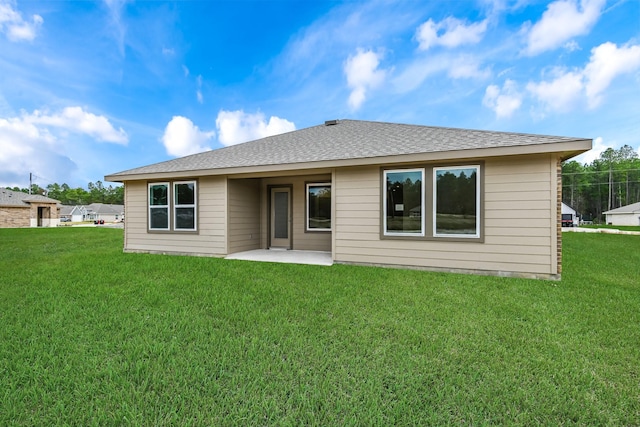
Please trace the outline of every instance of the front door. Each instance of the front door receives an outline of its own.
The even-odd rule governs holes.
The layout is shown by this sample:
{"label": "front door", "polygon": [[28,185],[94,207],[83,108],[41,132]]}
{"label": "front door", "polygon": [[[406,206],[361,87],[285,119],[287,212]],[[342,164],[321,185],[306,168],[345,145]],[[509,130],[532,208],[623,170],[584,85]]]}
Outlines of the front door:
{"label": "front door", "polygon": [[270,247],[279,248],[291,249],[291,189],[287,187],[271,188],[270,231]]}

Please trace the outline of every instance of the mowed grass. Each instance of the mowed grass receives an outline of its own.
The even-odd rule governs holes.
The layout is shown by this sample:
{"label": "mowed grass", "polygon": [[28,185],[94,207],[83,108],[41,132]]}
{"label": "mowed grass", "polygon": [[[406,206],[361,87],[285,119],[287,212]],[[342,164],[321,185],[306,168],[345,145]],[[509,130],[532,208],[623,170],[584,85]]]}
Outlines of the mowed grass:
{"label": "mowed grass", "polygon": [[0,230],[0,425],[444,425],[640,425],[640,236],[570,233],[564,235],[564,274],[561,282],[436,273],[338,265],[326,267],[228,261],[219,259],[122,253],[122,230],[90,228]]}

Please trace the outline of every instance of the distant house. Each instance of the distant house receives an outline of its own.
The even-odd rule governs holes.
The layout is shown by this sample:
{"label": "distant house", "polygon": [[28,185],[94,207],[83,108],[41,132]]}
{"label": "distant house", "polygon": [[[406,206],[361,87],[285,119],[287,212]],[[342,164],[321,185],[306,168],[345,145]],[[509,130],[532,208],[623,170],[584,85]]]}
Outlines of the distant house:
{"label": "distant house", "polygon": [[59,221],[58,207],[59,201],[40,195],[32,195],[3,188],[0,191],[0,228],[37,227],[54,227],[58,225]]}
{"label": "distant house", "polygon": [[561,207],[562,219],[562,227],[574,227],[579,225],[579,220],[576,211],[572,208],[563,202]]}
{"label": "distant house", "polygon": [[62,206],[61,211],[61,217],[66,218],[70,221],[76,222],[102,220],[105,222],[112,222],[121,221],[124,217],[124,205],[97,203],[93,203],[88,205]]}
{"label": "distant house", "polygon": [[106,222],[113,222],[122,220],[124,216],[124,205],[120,205],[99,203],[93,203],[86,206],[88,220],[103,220]]}
{"label": "distant house", "polygon": [[561,162],[592,148],[591,139],[444,128],[351,120],[331,120],[325,124],[108,175],[104,180],[125,183],[126,221],[124,251],[137,252],[221,256],[252,250],[279,249],[329,252],[334,263],[341,263],[420,268],[441,271],[559,279],[561,271]]}
{"label": "distant house", "polygon": [[640,226],[640,202],[632,204],[604,212],[603,213],[605,216],[607,224],[615,225],[632,226]]}
{"label": "distant house", "polygon": [[81,205],[69,206],[71,205],[63,205],[60,209],[60,215],[61,219],[68,221],[75,222],[80,222],[84,221],[87,213],[86,207]]}

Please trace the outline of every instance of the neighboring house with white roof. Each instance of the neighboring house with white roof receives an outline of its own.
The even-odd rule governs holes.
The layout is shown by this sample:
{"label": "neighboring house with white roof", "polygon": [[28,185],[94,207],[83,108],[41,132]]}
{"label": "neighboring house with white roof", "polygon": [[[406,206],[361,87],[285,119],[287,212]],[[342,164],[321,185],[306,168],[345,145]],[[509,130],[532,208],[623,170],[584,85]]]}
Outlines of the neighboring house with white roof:
{"label": "neighboring house with white roof", "polygon": [[640,226],[640,202],[603,212],[606,219],[606,224],[629,226]]}
{"label": "neighboring house with white roof", "polygon": [[54,227],[58,225],[59,221],[58,207],[59,201],[40,195],[31,195],[22,192],[18,192],[4,188],[0,188],[0,228],[39,227]]}
{"label": "neighboring house with white roof", "polygon": [[591,139],[470,130],[350,120],[333,120],[325,124],[108,175],[104,180],[125,183],[126,225],[124,251],[217,256],[258,249],[285,249],[329,252],[335,263],[347,263],[422,268],[431,270],[559,279],[561,270],[561,162],[592,148]]}

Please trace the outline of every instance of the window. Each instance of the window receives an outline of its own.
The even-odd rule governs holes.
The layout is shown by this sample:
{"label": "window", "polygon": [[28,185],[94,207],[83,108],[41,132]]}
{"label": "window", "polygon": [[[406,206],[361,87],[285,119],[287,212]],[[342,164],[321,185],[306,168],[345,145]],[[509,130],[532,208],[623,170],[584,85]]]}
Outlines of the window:
{"label": "window", "polygon": [[400,170],[384,170],[385,189],[383,199],[384,235],[395,236],[424,236],[424,169],[404,169]]}
{"label": "window", "polygon": [[433,168],[433,202],[434,206],[433,227],[433,236],[438,237],[457,237],[480,238],[480,182],[479,175],[480,169],[479,165],[466,166],[439,167]]}
{"label": "window", "polygon": [[307,222],[306,231],[331,231],[332,226],[331,221],[331,183],[310,183],[306,185],[307,209]]}
{"label": "window", "polygon": [[184,181],[172,183],[166,182],[148,184],[149,196],[149,230],[156,231],[196,231],[197,227],[197,190],[195,181]]}
{"label": "window", "polygon": [[149,185],[149,230],[169,230],[169,183],[154,183]]}
{"label": "window", "polygon": [[188,182],[174,182],[174,229],[179,230],[196,231],[196,185],[195,181],[190,181]]}

